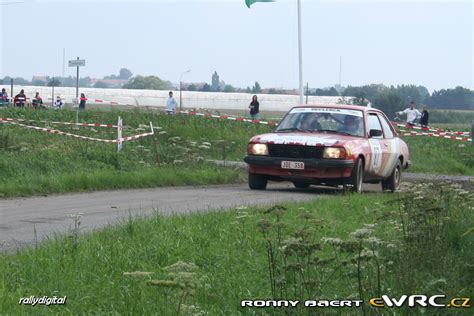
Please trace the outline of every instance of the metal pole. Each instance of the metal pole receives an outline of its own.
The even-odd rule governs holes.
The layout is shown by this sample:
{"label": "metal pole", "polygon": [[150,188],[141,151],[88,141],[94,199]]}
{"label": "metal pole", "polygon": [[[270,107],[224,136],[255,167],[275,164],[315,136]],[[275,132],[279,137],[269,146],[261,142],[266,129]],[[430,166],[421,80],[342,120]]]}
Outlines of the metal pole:
{"label": "metal pole", "polygon": [[[76,101],[77,101],[79,94],[78,95],[79,81],[79,66],[75,67],[77,68],[76,85]],[[79,57],[77,57],[77,60],[79,60]]]}
{"label": "metal pole", "polygon": [[[78,99],[79,95],[78,91],[79,85],[79,66],[75,67],[77,68],[76,87],[76,98],[75,102],[77,107],[76,112],[76,123],[79,123],[79,107],[78,103],[79,101]],[[77,57],[77,60],[79,60],[79,57]]]}
{"label": "metal pole", "polygon": [[300,93],[299,104],[303,104],[304,89],[303,86],[303,80],[302,59],[302,40],[301,19],[301,0],[297,0],[298,18],[298,40],[299,60],[299,87]]}

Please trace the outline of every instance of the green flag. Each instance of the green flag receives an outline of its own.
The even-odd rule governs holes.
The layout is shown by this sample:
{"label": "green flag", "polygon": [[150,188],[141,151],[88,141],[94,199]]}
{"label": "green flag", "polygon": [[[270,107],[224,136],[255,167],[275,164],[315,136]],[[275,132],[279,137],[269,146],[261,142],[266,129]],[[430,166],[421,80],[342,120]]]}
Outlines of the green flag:
{"label": "green flag", "polygon": [[245,2],[248,8],[250,8],[251,5],[257,2],[273,2],[276,0],[245,0]]}

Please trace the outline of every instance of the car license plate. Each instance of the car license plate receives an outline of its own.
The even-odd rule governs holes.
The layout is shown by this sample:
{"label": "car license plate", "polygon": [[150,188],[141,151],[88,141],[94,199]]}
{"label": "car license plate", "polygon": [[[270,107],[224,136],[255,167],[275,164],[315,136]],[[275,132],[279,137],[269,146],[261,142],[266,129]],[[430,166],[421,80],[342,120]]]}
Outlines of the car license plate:
{"label": "car license plate", "polygon": [[291,169],[304,170],[304,162],[292,161],[282,161],[281,164],[281,168],[284,169]]}

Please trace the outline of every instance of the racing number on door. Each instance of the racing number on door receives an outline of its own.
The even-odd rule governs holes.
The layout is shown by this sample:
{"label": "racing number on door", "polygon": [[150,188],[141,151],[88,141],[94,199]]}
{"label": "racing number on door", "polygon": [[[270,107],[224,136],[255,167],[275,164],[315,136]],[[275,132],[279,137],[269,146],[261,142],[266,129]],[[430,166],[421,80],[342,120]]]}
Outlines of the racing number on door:
{"label": "racing number on door", "polygon": [[380,170],[381,166],[382,158],[382,152],[380,144],[381,143],[377,140],[372,140],[370,141],[372,152],[372,162],[371,169],[372,169],[374,173],[376,173]]}

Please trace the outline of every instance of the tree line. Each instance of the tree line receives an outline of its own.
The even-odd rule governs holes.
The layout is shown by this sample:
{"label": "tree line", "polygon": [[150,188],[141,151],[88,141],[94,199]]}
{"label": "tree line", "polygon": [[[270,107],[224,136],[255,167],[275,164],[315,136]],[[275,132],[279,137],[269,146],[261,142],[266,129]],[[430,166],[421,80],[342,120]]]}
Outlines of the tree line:
{"label": "tree line", "polygon": [[[370,102],[376,107],[387,113],[391,113],[406,108],[408,101],[414,101],[418,106],[425,105],[431,108],[438,109],[474,110],[474,91],[460,86],[453,89],[447,89],[435,90],[431,95],[426,87],[418,85],[408,85],[386,86],[382,84],[369,84],[371,85],[342,87],[338,86],[327,88],[307,89],[306,94],[316,96],[341,96],[341,103],[347,97],[354,97],[356,104],[365,104]],[[218,92],[237,92],[259,94],[265,93],[270,94],[295,94],[295,90],[288,90],[272,88],[264,90],[257,81],[252,87],[238,88],[224,82],[215,70],[212,75],[210,84],[206,83],[197,83],[185,84],[181,86],[182,90],[187,91]],[[118,75],[105,76],[104,80],[115,79],[124,80],[123,89],[130,89],[172,90],[181,87],[162,79],[157,76],[144,76],[138,75],[134,77],[132,72],[125,68],[121,68]],[[17,85],[60,86],[72,87],[76,85],[76,77],[47,77],[47,82],[29,81],[22,78],[15,78],[13,82]],[[92,78],[88,77],[79,79],[79,87],[107,88],[104,82],[98,81],[91,85]],[[11,77],[0,78],[0,84],[9,84]]]}

